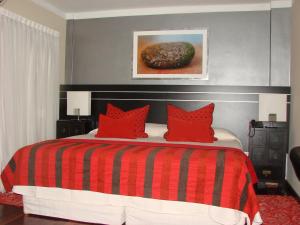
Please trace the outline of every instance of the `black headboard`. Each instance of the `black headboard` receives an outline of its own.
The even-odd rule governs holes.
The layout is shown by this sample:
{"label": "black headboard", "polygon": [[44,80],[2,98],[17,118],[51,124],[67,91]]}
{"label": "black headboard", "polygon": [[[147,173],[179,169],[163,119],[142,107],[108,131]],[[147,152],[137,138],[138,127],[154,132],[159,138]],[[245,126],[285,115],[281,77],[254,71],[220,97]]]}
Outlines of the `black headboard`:
{"label": "black headboard", "polygon": [[[110,102],[119,107],[125,110],[131,109],[149,104],[150,110],[147,122],[166,123],[167,117],[166,108],[167,104],[173,104],[181,107],[187,110],[193,110],[212,102],[215,103],[214,119],[213,126],[225,128],[230,130],[236,134],[242,142],[245,151],[247,151],[248,137],[247,139],[249,121],[252,119],[258,119],[258,99],[260,93],[277,93],[288,94],[288,104],[290,100],[290,87],[275,87],[253,86],[211,86],[189,85],[61,85],[60,90],[60,119],[69,119],[73,116],[67,116],[67,96],[67,91],[91,91],[92,95],[92,116],[87,118],[92,118],[96,123],[99,113],[106,113],[106,104]],[[287,106],[289,115],[289,103]]]}

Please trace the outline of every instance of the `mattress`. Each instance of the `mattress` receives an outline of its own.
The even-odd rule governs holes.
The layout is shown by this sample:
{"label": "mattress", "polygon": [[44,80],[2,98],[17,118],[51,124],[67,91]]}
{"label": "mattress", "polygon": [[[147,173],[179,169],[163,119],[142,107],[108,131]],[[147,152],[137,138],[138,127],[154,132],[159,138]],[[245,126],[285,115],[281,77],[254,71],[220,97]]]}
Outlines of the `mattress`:
{"label": "mattress", "polygon": [[[61,188],[54,188],[31,186],[14,186],[13,191],[24,196],[24,212],[33,214],[58,217],[86,222],[119,225],[126,221],[126,225],[170,225],[184,224],[195,225],[214,225],[221,224],[244,225],[246,220],[248,225],[250,224],[248,216],[243,212],[236,210],[196,203],[152,199],[130,196],[107,194],[89,191],[72,190]],[[236,138],[232,138],[225,140],[219,140],[213,143],[206,144],[204,145],[231,147],[241,149],[240,141]],[[165,142],[164,138],[158,137],[149,137],[146,142]],[[90,135],[83,135],[71,137],[77,139],[95,139],[91,133]],[[257,225],[262,223],[259,212],[257,213],[252,224]],[[183,144],[199,145],[199,143],[188,142]],[[145,139],[137,139],[136,141],[145,142]],[[105,138],[105,140],[117,140],[115,139],[109,139]]]}

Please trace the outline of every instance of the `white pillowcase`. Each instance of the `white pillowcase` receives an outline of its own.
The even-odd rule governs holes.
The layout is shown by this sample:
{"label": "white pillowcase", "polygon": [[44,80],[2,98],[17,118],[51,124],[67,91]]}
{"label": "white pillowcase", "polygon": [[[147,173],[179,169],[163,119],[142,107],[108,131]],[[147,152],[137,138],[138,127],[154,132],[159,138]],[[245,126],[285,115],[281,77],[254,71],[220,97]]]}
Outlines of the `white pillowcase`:
{"label": "white pillowcase", "polygon": [[215,133],[214,136],[215,137],[219,140],[238,140],[238,139],[235,134],[234,135],[231,131],[221,128],[213,128]]}
{"label": "white pillowcase", "polygon": [[146,123],[145,126],[145,131],[148,135],[150,137],[163,137],[165,133],[166,133],[168,129],[167,130],[167,125],[165,124],[150,123]]}
{"label": "white pillowcase", "polygon": [[97,134],[98,130],[98,128],[92,130],[87,134],[95,136]]}
{"label": "white pillowcase", "polygon": [[[163,137],[164,133],[168,131],[167,126],[166,124],[148,123],[146,123],[145,126],[145,132],[149,135],[147,136],[158,137]],[[97,128],[87,133],[91,135],[96,135],[98,131],[98,129]]]}

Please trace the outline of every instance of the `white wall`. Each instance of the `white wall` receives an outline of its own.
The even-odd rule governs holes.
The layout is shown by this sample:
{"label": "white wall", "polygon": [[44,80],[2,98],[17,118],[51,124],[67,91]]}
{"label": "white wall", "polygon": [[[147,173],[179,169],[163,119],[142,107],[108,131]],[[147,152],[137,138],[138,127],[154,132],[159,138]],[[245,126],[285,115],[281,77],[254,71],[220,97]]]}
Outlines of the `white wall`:
{"label": "white wall", "polygon": [[[300,37],[300,0],[295,0],[292,11],[292,45],[291,50],[292,48],[291,71],[291,82],[292,98],[291,113],[290,134],[290,149],[295,146],[300,146],[300,99],[299,101],[300,93],[300,41],[299,43]],[[297,178],[294,171],[290,161],[288,159],[288,165],[287,178],[288,182],[292,185],[293,188],[298,194],[300,197],[300,182]]]}
{"label": "white wall", "polygon": [[46,10],[35,4],[29,0],[9,0],[4,4],[4,8],[5,8],[19,15],[27,18],[31,20],[44,25],[60,32],[60,83],[65,83],[65,54],[66,32],[66,21],[65,19],[54,14]]}

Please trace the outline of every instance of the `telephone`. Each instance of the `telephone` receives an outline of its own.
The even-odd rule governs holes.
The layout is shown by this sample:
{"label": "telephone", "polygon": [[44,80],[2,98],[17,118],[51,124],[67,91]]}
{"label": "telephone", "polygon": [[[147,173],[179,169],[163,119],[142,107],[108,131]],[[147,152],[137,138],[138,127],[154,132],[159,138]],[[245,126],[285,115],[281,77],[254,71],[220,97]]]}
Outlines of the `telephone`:
{"label": "telephone", "polygon": [[255,128],[256,124],[256,121],[254,119],[250,121],[250,126],[253,128]]}
{"label": "telephone", "polygon": [[249,127],[248,136],[250,137],[254,137],[255,135],[255,128],[256,122],[254,119],[249,122]]}
{"label": "telephone", "polygon": [[254,119],[250,121],[249,124],[249,129],[248,136],[250,137],[254,137],[255,135],[255,128],[263,128],[264,126],[263,122],[259,121],[255,121]]}

